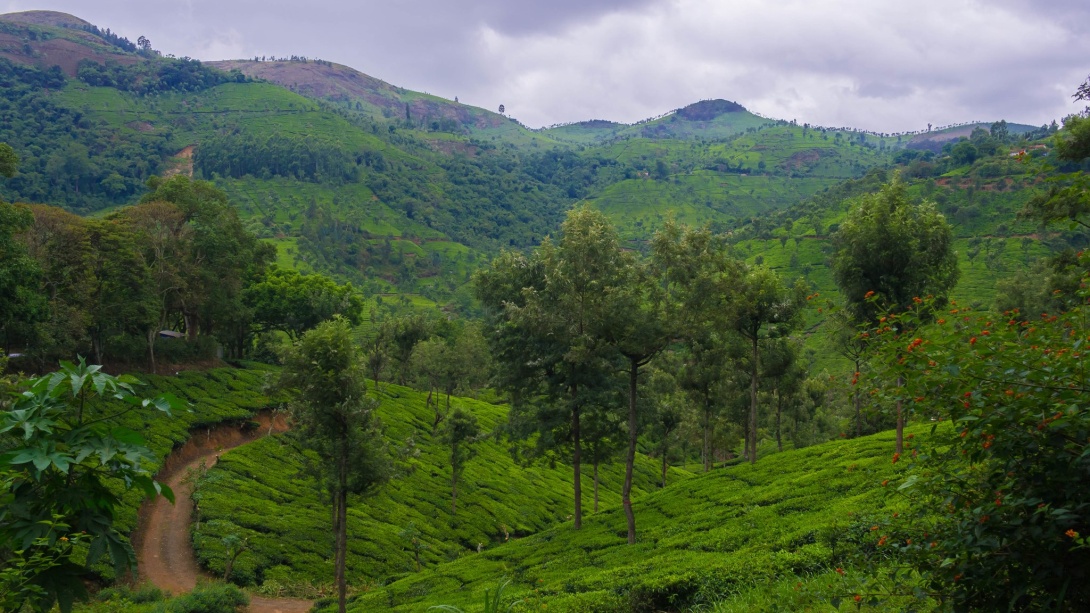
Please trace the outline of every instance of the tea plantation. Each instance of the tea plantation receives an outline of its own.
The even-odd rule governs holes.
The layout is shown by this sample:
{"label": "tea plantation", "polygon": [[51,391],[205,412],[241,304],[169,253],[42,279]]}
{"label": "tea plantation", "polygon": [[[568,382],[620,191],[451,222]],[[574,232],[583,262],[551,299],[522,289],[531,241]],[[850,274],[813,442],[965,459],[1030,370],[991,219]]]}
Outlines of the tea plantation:
{"label": "tea plantation", "polygon": [[[634,501],[639,537],[635,547],[625,544],[625,519],[617,507],[589,518],[579,532],[567,524],[406,577],[379,589],[358,595],[350,611],[423,611],[429,606],[448,603],[473,612],[483,603],[485,593],[509,579],[504,595],[522,601],[515,611],[679,611],[697,607],[703,610],[737,611],[833,610],[833,599],[848,599],[853,611],[865,578],[849,562],[875,517],[892,514],[898,507],[895,485],[899,484],[897,466],[892,463],[893,433],[870,436],[771,455],[756,464],[722,468],[674,484]],[[916,437],[926,436],[926,426],[908,430]],[[930,604],[921,601],[915,610],[926,610]]]}
{"label": "tea plantation", "polygon": [[[477,455],[469,461],[459,481],[458,514],[451,515],[450,452],[433,431],[435,412],[427,403],[427,394],[399,386],[383,384],[378,409],[384,432],[401,459],[398,474],[374,496],[351,502],[348,517],[348,583],[362,589],[416,572],[416,550],[424,569],[534,534],[565,520],[572,514],[572,471],[555,456],[527,466],[514,462],[507,443],[494,434],[476,445]],[[224,563],[223,537],[233,534],[247,539],[251,549],[235,561],[233,581],[262,586],[264,592],[275,594],[311,594],[334,576],[327,495],[307,473],[304,458],[289,436],[273,436],[225,453],[201,484],[201,528],[194,538],[201,564],[222,575]],[[484,432],[493,432],[506,418],[507,408],[467,398],[454,398],[451,405],[475,414]],[[600,467],[601,508],[619,507],[623,462]],[[658,462],[641,455],[636,462],[635,495],[658,489],[661,476]],[[593,468],[584,459],[583,502],[585,514],[593,510]],[[672,468],[669,480],[680,481],[690,473]]]}

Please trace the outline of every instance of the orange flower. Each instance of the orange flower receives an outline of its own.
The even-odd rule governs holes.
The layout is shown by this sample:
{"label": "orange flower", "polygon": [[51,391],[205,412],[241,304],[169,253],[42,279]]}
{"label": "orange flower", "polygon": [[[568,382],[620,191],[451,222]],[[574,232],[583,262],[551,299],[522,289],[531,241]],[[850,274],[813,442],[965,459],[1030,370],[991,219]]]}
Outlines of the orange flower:
{"label": "orange flower", "polygon": [[837,573],[843,576],[845,573],[844,569],[839,567],[835,569]]}
{"label": "orange flower", "polygon": [[875,294],[875,292],[873,291],[869,291],[864,295],[864,299],[868,299],[874,296]]}
{"label": "orange flower", "polygon": [[1072,529],[1070,529],[1065,532],[1065,535],[1073,539],[1077,538],[1079,537],[1079,533]]}
{"label": "orange flower", "polygon": [[854,596],[854,601],[856,602],[860,602],[861,600],[861,595],[857,594],[855,595]]}

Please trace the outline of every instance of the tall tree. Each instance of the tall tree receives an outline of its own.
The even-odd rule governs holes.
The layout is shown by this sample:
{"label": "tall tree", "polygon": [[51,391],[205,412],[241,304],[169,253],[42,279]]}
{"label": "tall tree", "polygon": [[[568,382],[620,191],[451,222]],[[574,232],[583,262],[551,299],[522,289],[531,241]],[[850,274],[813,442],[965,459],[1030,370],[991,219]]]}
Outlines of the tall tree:
{"label": "tall tree", "polygon": [[451,467],[451,514],[455,515],[457,511],[458,482],[464,470],[466,463],[476,455],[476,444],[480,441],[481,430],[476,417],[460,408],[456,408],[444,427],[442,439],[450,451],[449,459]]}
{"label": "tall tree", "polygon": [[321,274],[302,274],[297,271],[273,268],[242,291],[242,303],[253,310],[253,324],[263,331],[279,330],[285,333],[293,340],[319,323],[340,314],[352,325],[358,325],[362,318],[363,299],[351,284],[341,285]]}
{"label": "tall tree", "polygon": [[[775,411],[774,428],[778,451],[783,451],[783,415],[786,401],[789,408],[798,402],[806,377],[806,371],[799,360],[800,344],[796,339],[782,337],[768,340],[761,377],[771,381],[770,397]],[[798,411],[792,411],[796,416]]]}
{"label": "tall tree", "polygon": [[583,394],[602,384],[609,374],[609,361],[615,354],[604,338],[604,328],[616,314],[613,308],[614,292],[625,279],[623,270],[630,258],[620,249],[618,236],[603,214],[584,206],[571,211],[562,226],[562,237],[555,243],[548,239],[529,257],[508,253],[496,258],[490,267],[476,274],[477,293],[494,319],[492,342],[496,360],[504,372],[498,382],[513,394],[516,406],[525,402],[539,410],[537,424],[550,431],[556,426],[550,422],[556,407],[564,405],[572,451],[575,529],[581,528],[582,514],[581,466],[582,452],[580,417],[586,401]]}
{"label": "tall tree", "polygon": [[739,274],[739,264],[729,257],[726,243],[707,229],[687,229],[670,220],[652,239],[652,256],[658,282],[667,294],[673,296],[676,306],[671,314],[677,335],[685,343],[686,351],[678,382],[690,395],[698,406],[701,414],[702,441],[702,457],[705,472],[711,469],[712,461],[712,441],[715,418],[722,408],[722,398],[732,333],[727,319],[734,290],[734,281]]}
{"label": "tall tree", "polygon": [[628,526],[628,543],[635,544],[636,538],[635,517],[631,502],[631,494],[636,448],[639,433],[638,388],[641,370],[651,362],[675,336],[676,306],[669,294],[653,275],[660,268],[625,257],[618,271],[618,285],[605,294],[610,303],[609,310],[612,314],[605,329],[606,339],[627,364],[628,386],[628,447],[625,459],[625,478],[622,490],[622,503]]}
{"label": "tall tree", "polygon": [[[913,300],[933,294],[941,304],[958,279],[957,257],[953,247],[953,236],[949,225],[933,203],[925,201],[916,203],[910,201],[905,184],[898,175],[876,193],[861,196],[852,202],[851,211],[833,238],[834,254],[832,260],[833,275],[847,302],[847,307],[858,325],[873,324],[881,309],[888,308],[893,311],[902,311],[913,304]],[[905,418],[902,403],[899,399],[896,403],[896,453],[903,453],[903,431]]]}
{"label": "tall tree", "polygon": [[805,303],[806,285],[801,279],[791,288],[786,288],[774,271],[759,265],[747,268],[738,281],[731,307],[730,319],[733,329],[743,337],[749,345],[748,366],[750,378],[750,399],[746,432],[746,456],[751,464],[757,461],[758,423],[758,395],[761,366],[760,357],[760,346],[762,338],[779,338],[788,334],[801,323],[801,310]]}
{"label": "tall tree", "polygon": [[[44,311],[44,301],[38,292],[38,283],[41,271],[34,260],[29,256],[24,245],[15,239],[16,235],[32,225],[33,217],[28,209],[9,204],[0,199],[0,349],[5,353],[10,353],[15,342],[26,339],[33,324]],[[10,146],[0,142],[0,175],[11,178],[17,172],[18,158]]]}
{"label": "tall tree", "polygon": [[333,520],[335,572],[339,612],[344,613],[346,605],[347,506],[349,494],[366,494],[389,478],[391,463],[375,412],[378,402],[367,396],[366,376],[358,347],[353,340],[349,323],[340,317],[322,323],[306,333],[287,353],[276,387],[291,394],[290,409],[295,426],[294,435],[312,455],[311,469],[329,493],[333,504]]}

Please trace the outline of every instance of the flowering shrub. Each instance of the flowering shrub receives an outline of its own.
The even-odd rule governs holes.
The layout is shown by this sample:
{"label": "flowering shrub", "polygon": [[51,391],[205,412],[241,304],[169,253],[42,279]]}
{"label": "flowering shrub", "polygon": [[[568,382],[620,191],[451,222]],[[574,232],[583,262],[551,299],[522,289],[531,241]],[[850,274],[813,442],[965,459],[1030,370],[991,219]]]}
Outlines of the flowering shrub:
{"label": "flowering shrub", "polygon": [[[892,520],[875,531],[876,546],[896,548],[933,594],[958,610],[1090,610],[1090,553],[1086,538],[1090,534],[1090,376],[1084,356],[1090,337],[1088,276],[1084,275],[1075,306],[1066,312],[1034,314],[975,312],[952,303],[940,314],[923,298],[906,311],[886,316],[914,322],[934,321],[902,336],[892,329],[882,329],[878,383],[901,377],[904,387],[880,389],[878,393],[901,400],[920,414],[938,420],[931,437],[900,461],[908,463],[908,476],[898,487],[914,501],[914,512]],[[1083,270],[1090,269],[1090,257],[1079,255]]]}

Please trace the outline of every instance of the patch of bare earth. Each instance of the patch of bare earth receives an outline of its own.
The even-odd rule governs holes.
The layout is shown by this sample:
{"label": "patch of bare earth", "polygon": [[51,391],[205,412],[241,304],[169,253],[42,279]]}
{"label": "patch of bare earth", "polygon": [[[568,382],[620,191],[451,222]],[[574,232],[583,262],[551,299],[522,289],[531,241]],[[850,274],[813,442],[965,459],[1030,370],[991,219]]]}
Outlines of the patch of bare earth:
{"label": "patch of bare earth", "polygon": [[168,166],[163,173],[163,178],[168,178],[175,175],[182,174],[193,177],[193,160],[194,146],[190,145],[181,150],[167,161]]}
{"label": "patch of bare earth", "polygon": [[[133,534],[132,541],[138,560],[138,571],[140,579],[175,595],[190,591],[202,580],[211,578],[198,567],[189,534],[193,506],[190,485],[182,483],[190,471],[198,469],[202,462],[209,467],[214,465],[221,453],[255,440],[274,432],[285,432],[288,428],[283,415],[259,414],[252,419],[259,424],[258,428],[225,425],[194,432],[186,443],[171,453],[157,475],[157,479],[170,487],[174,491],[176,500],[173,505],[161,497],[143,506],[140,511],[138,528]],[[304,613],[311,610],[312,603],[304,600],[290,599],[274,599],[252,596],[249,611],[253,613]]]}

